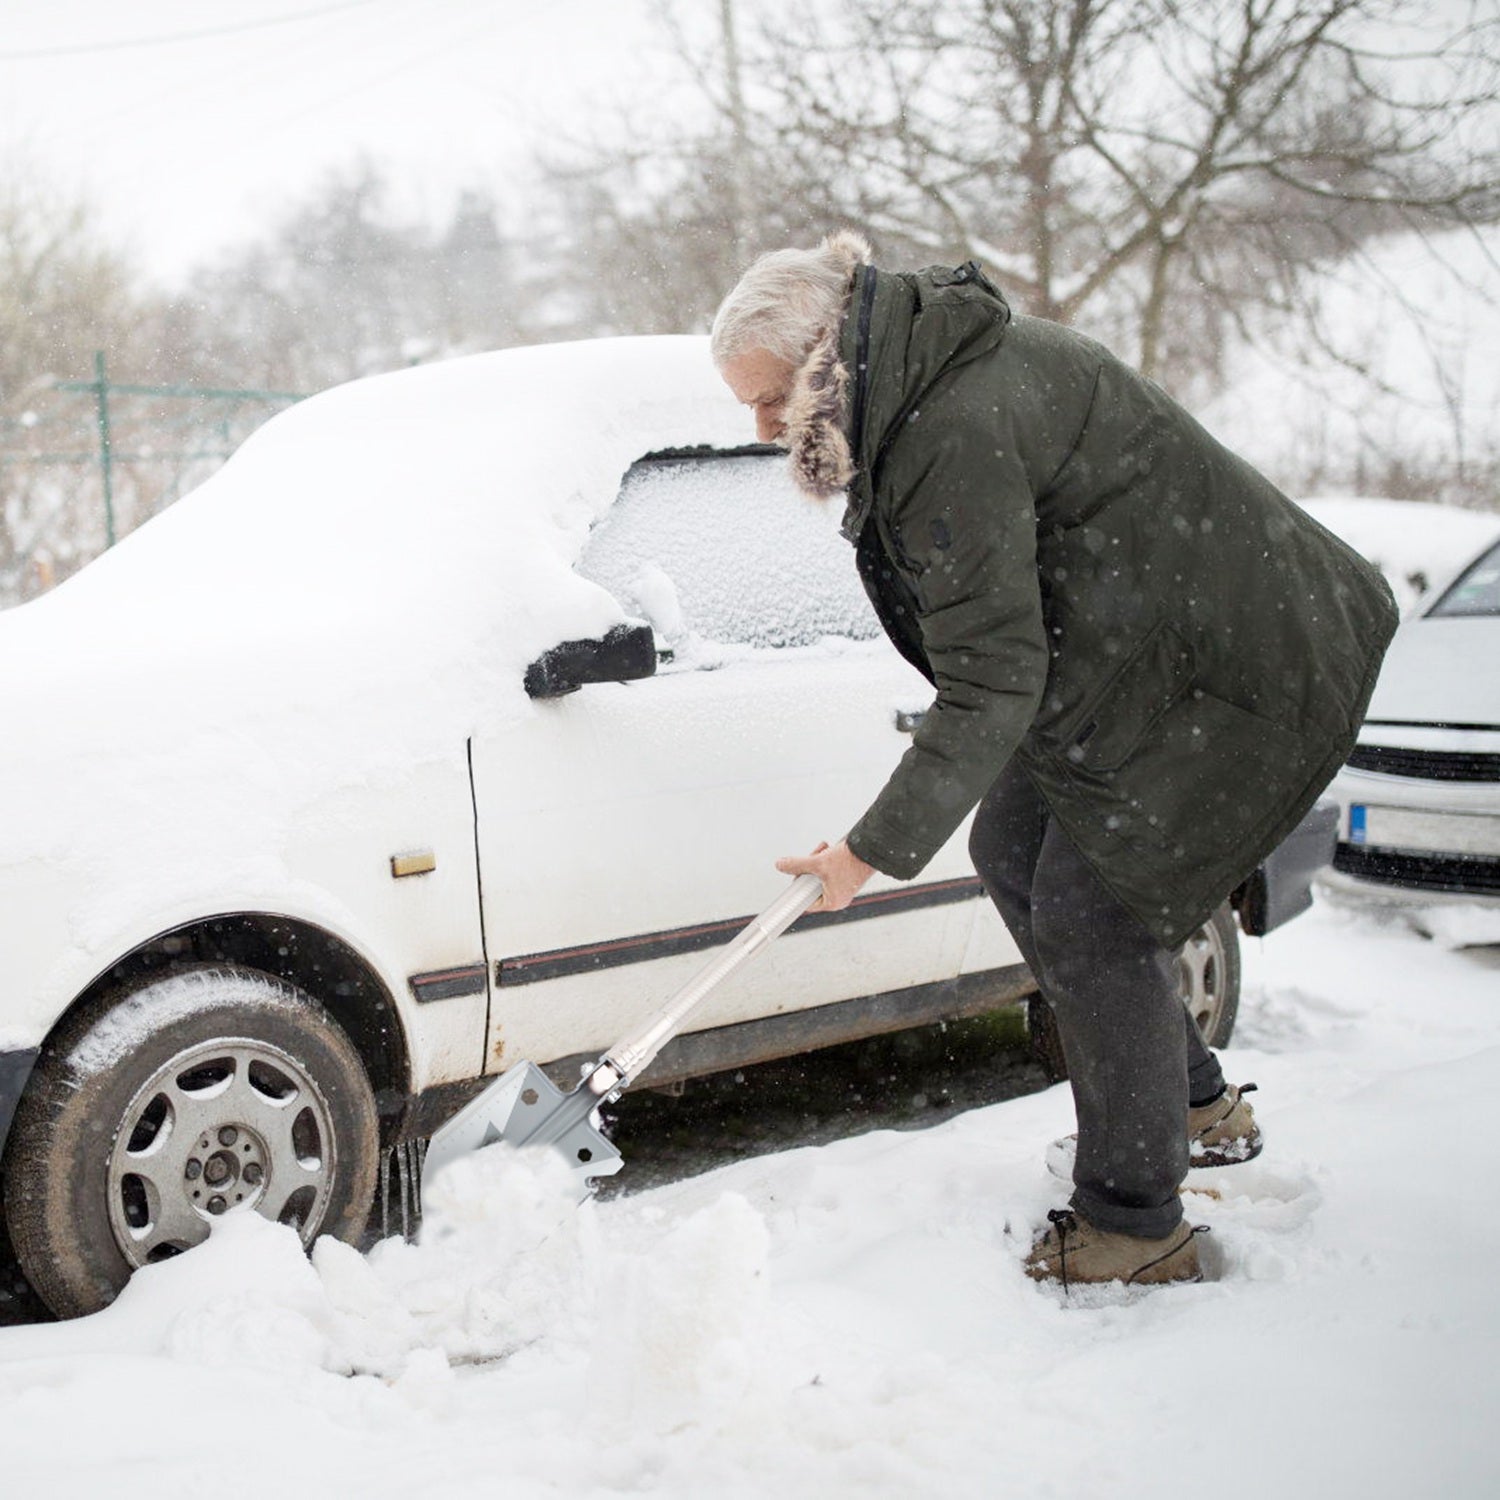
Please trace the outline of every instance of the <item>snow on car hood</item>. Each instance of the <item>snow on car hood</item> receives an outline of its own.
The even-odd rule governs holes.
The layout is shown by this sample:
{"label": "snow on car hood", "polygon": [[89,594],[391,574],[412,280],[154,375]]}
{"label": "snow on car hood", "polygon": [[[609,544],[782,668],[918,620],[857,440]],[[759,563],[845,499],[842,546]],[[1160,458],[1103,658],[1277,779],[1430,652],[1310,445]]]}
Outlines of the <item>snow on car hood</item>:
{"label": "snow on car hood", "polygon": [[1500,641],[1500,617],[1419,617],[1406,621],[1398,631],[1385,658],[1367,719],[1500,727]]}
{"label": "snow on car hood", "polygon": [[1498,535],[1495,515],[1435,502],[1366,497],[1336,496],[1300,499],[1296,502],[1321,524],[1341,538],[1381,571],[1403,612],[1417,604],[1422,587],[1430,587],[1470,562],[1478,549]]}
{"label": "snow on car hood", "polygon": [[714,372],[704,338],[619,339],[501,351],[363,380],[322,393],[267,422],[213,478],[50,594],[0,615],[0,689],[8,730],[0,762],[0,868],[35,855],[67,857],[82,843],[117,843],[149,822],[159,789],[171,786],[173,807],[242,822],[229,803],[294,810],[325,795],[333,785],[395,777],[422,756],[461,753],[464,736],[532,711],[521,686],[525,665],[558,640],[602,633],[623,617],[613,598],[571,570],[591,525],[611,503],[630,464],[648,451],[695,444],[732,446],[752,440],[751,424]]}

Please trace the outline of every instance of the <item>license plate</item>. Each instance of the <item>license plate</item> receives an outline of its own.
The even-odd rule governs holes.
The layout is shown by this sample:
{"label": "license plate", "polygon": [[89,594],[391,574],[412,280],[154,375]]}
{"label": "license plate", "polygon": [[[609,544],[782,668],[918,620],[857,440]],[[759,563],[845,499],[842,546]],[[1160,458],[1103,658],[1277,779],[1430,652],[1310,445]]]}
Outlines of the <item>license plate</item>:
{"label": "license plate", "polygon": [[1350,807],[1349,840],[1352,844],[1413,851],[1476,856],[1500,856],[1500,816],[1422,811],[1356,804]]}

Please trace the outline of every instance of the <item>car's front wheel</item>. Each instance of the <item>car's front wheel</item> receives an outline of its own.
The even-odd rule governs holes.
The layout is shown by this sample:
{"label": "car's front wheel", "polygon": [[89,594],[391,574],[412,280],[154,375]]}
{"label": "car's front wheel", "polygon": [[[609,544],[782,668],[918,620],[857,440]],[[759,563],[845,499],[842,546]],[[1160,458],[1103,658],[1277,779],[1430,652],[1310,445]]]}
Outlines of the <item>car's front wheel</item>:
{"label": "car's front wheel", "polygon": [[5,1211],[20,1268],[50,1308],[61,1317],[90,1313],[110,1302],[136,1268],[178,1254],[205,1240],[216,1217],[253,1211],[293,1227],[307,1245],[321,1232],[355,1240],[364,1226],[375,1185],[379,1135],[373,1094],[358,1054],[338,1024],[310,997],[278,979],[249,970],[210,966],[162,976],[84,1009],[61,1026],[45,1048],[18,1109],[5,1156]]}
{"label": "car's front wheel", "polygon": [[[1237,1015],[1240,989],[1240,958],[1236,917],[1226,902],[1193,934],[1178,954],[1177,965],[1181,997],[1209,1047],[1224,1047],[1230,1039]],[[1067,1064],[1053,1011],[1039,993],[1028,998],[1027,1019],[1031,1050],[1053,1083],[1068,1077]]]}

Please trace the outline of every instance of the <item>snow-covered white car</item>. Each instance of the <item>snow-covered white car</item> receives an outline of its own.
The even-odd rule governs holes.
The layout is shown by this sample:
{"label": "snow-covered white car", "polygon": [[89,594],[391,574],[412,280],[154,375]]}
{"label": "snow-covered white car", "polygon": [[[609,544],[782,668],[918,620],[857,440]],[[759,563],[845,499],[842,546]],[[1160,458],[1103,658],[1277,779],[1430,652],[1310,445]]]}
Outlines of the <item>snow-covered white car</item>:
{"label": "snow-covered white car", "polygon": [[[135,1268],[192,1247],[220,1214],[256,1210],[314,1236],[409,1225],[420,1143],[485,1078],[526,1057],[565,1077],[658,1004],[783,885],[771,861],[853,824],[899,756],[931,690],[880,637],[829,509],[798,497],[773,451],[745,447],[748,421],[712,371],[704,339],[667,337],[530,348],[418,368],[334,389],[274,418],[214,478],[51,594],[0,617],[0,689],[8,729],[0,764],[0,1104],[5,1218],[21,1267],[57,1313],[101,1307]],[[848,912],[810,917],[713,1001],[647,1076],[660,1082],[1002,1004],[1033,988],[1011,939],[979,890],[960,833],[914,884],[877,880]],[[1183,950],[1184,995],[1213,1042],[1227,1040],[1238,985],[1234,920],[1227,907]],[[1308,871],[1294,859],[1239,892],[1242,919],[1267,926],[1305,905]]]}
{"label": "snow-covered white car", "polygon": [[1332,868],[1324,877],[1331,889],[1417,910],[1437,910],[1455,903],[1500,906],[1500,539],[1495,539],[1425,598],[1401,625],[1387,655],[1356,749],[1330,790],[1340,803],[1339,840]]}

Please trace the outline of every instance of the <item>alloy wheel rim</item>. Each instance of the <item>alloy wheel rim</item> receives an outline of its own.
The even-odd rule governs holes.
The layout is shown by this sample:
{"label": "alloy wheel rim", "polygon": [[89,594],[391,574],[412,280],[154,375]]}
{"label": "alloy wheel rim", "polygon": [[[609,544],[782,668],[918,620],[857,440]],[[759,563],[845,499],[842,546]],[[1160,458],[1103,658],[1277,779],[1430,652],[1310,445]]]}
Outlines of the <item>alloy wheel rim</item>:
{"label": "alloy wheel rim", "polygon": [[112,1147],[107,1180],[110,1224],[118,1249],[133,1268],[168,1258],[206,1240],[214,1219],[236,1212],[255,1212],[296,1229],[304,1244],[310,1244],[324,1218],[336,1166],[331,1110],[307,1069],[280,1048],[248,1038],[217,1039],[184,1049],[157,1068],[135,1094],[124,1113]]}
{"label": "alloy wheel rim", "polygon": [[1205,923],[1189,939],[1178,955],[1179,984],[1184,1002],[1206,1040],[1214,1035],[1224,1004],[1225,955],[1224,946],[1213,923]]}

